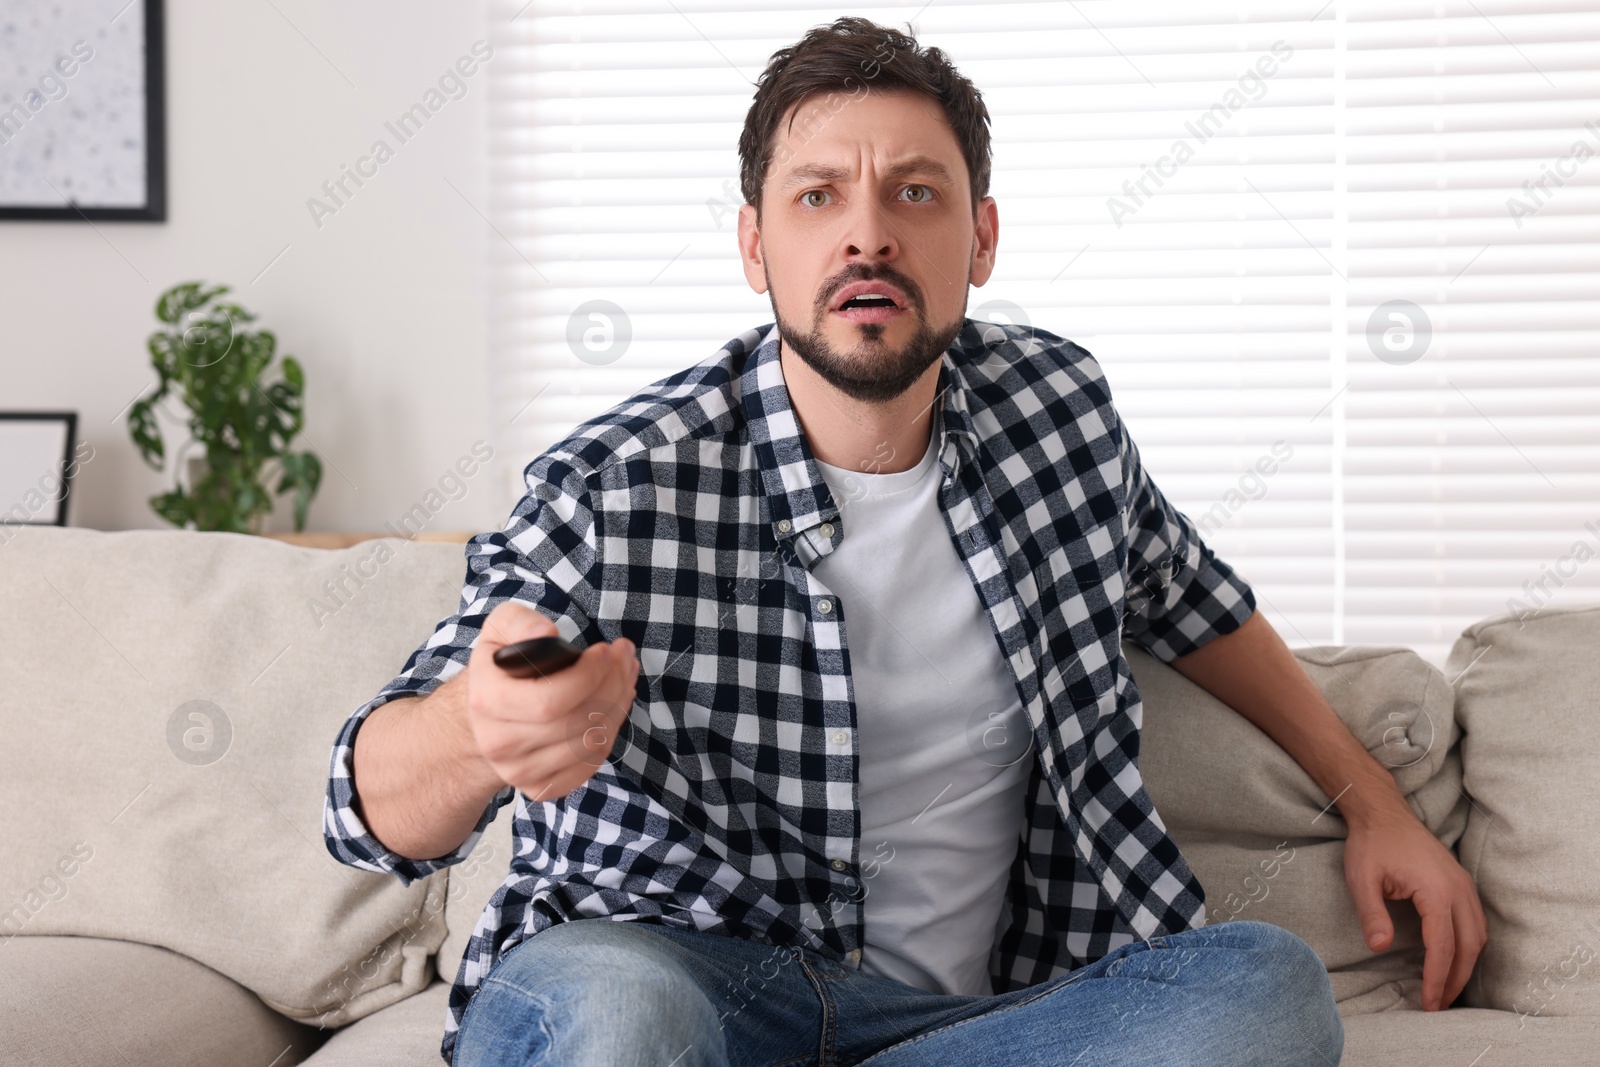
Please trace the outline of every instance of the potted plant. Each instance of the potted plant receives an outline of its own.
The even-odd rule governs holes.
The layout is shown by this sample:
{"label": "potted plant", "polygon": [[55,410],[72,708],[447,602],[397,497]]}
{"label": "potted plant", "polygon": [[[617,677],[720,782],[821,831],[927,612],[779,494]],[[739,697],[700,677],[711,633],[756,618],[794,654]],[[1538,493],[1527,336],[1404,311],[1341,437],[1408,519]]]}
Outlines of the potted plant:
{"label": "potted plant", "polygon": [[158,471],[164,468],[166,455],[155,406],[174,391],[188,411],[189,446],[204,448],[202,469],[149,501],[158,514],[179,527],[258,534],[275,501],[268,489],[273,465],[277,474],[276,494],[294,491],[294,530],[303,531],[309,505],[321,481],[321,462],[313,452],[291,452],[289,444],[302,429],[304,376],[299,362],[287,354],[274,370],[275,334],[242,328],[257,317],[237,304],[218,300],[230,287],[191,282],[173,286],[159,297],[155,310],[164,327],[149,335],[148,346],[158,380],[153,392],[140,397],[129,409],[131,435],[145,462]]}

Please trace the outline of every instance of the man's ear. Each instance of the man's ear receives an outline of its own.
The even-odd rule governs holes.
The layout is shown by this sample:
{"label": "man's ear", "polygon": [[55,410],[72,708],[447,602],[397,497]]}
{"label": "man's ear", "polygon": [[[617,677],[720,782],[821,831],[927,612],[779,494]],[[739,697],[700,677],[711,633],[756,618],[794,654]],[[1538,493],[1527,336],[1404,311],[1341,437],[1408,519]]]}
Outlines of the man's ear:
{"label": "man's ear", "polygon": [[738,215],[738,244],[744,272],[747,282],[755,293],[764,294],[768,287],[755,207],[747,203],[740,207]]}
{"label": "man's ear", "polygon": [[971,285],[982,286],[992,274],[995,267],[998,230],[997,205],[993,196],[986,196],[979,203],[976,215],[971,268]]}

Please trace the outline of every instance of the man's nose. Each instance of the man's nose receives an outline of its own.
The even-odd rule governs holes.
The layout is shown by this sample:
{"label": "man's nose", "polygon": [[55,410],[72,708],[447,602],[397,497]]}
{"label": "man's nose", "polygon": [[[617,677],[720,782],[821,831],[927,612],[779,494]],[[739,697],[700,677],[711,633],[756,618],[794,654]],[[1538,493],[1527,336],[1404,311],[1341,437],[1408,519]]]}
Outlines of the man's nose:
{"label": "man's nose", "polygon": [[847,209],[842,238],[842,252],[847,261],[868,260],[896,260],[899,254],[899,237],[887,213],[869,196],[858,195]]}

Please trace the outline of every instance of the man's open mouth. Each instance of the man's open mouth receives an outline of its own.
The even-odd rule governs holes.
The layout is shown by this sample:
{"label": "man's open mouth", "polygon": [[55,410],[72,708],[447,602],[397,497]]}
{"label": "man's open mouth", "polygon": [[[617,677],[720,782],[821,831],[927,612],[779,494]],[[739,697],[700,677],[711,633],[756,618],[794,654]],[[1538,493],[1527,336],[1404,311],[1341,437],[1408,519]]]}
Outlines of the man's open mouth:
{"label": "man's open mouth", "polygon": [[860,324],[886,322],[907,310],[904,298],[891,286],[873,283],[858,283],[846,287],[844,300],[837,302],[832,312],[851,322]]}

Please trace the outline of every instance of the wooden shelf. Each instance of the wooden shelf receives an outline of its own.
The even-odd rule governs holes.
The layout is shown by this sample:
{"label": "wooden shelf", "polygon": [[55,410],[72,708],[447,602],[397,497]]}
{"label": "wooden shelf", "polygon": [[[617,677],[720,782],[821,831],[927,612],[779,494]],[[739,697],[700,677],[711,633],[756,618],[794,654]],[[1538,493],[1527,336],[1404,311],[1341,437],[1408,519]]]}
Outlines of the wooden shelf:
{"label": "wooden shelf", "polygon": [[[268,533],[263,536],[304,547],[328,549],[342,549],[372,539],[396,536],[385,532],[301,532]],[[464,543],[475,535],[477,531],[421,531],[411,539],[428,542],[445,542]]]}

